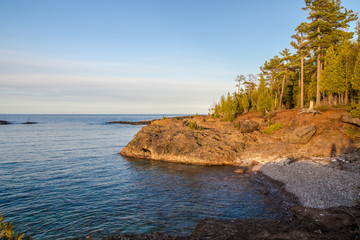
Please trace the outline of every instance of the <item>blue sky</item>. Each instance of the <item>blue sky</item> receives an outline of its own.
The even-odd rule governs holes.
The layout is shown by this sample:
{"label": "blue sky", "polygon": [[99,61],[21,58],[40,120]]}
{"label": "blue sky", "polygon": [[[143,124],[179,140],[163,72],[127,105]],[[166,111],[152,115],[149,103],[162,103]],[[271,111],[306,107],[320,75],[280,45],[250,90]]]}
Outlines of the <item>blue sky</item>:
{"label": "blue sky", "polygon": [[[0,113],[157,113],[161,114],[180,113],[207,113],[209,107],[229,91],[235,91],[235,79],[238,74],[257,74],[261,65],[286,47],[290,48],[291,37],[297,25],[306,20],[306,13],[300,8],[304,6],[304,0],[256,0],[252,1],[234,0],[112,0],[97,1],[85,0],[39,1],[0,0]],[[360,0],[343,0],[343,6],[356,12],[360,12]]]}

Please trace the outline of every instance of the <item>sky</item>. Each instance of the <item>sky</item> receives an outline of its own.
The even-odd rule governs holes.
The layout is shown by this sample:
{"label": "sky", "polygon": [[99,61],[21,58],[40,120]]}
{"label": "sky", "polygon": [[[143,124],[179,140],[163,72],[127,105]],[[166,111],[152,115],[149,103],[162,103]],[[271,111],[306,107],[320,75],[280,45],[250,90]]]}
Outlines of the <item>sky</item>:
{"label": "sky", "polygon": [[[239,75],[258,74],[260,66],[285,48],[291,48],[290,43],[295,28],[302,22],[306,21],[307,13],[301,9],[305,5],[303,0],[106,0],[63,0],[59,1],[39,0],[0,0],[0,114],[196,114],[207,114],[210,107],[223,95],[236,90],[235,78]],[[360,12],[360,0],[342,0],[343,6],[356,12]]]}

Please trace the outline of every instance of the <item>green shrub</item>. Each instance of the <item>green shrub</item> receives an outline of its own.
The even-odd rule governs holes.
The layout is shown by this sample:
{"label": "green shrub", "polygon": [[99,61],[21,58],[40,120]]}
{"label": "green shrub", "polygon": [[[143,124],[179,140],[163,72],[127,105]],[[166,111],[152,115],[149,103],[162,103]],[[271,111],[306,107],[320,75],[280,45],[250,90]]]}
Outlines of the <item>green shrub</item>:
{"label": "green shrub", "polygon": [[320,111],[324,111],[329,110],[329,106],[328,105],[322,104],[322,105],[315,107],[314,110]]}
{"label": "green shrub", "polygon": [[283,128],[283,125],[280,123],[276,123],[272,125],[271,125],[264,130],[263,132],[268,134],[272,134],[279,130]]}
{"label": "green shrub", "polygon": [[360,118],[360,103],[358,104],[354,104],[348,107],[347,110],[350,114],[351,117],[354,118]]}
{"label": "green shrub", "polygon": [[348,127],[347,127],[345,131],[345,135],[350,138],[354,138],[356,137],[358,133],[356,129],[350,126]]}
{"label": "green shrub", "polygon": [[190,129],[195,130],[201,130],[204,128],[200,126],[195,122],[190,122],[188,126]]}
{"label": "green shrub", "polygon": [[14,229],[14,227],[12,223],[8,221],[5,221],[4,217],[2,216],[0,216],[0,239],[3,240],[29,240],[32,238],[28,237],[24,237],[26,236],[22,233],[18,232],[15,234]]}

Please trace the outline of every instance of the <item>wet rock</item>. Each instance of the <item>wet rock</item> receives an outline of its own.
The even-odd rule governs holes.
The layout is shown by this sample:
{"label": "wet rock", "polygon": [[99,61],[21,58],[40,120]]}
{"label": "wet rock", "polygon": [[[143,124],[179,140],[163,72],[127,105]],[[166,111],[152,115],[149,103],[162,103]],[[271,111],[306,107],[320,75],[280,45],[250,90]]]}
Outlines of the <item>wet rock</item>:
{"label": "wet rock", "polygon": [[349,123],[357,126],[360,127],[360,118],[351,118],[348,113],[343,113],[345,114],[342,114],[341,118],[342,122]]}
{"label": "wet rock", "polygon": [[21,123],[24,124],[37,124],[37,122],[32,122],[28,121],[28,122]]}
{"label": "wet rock", "polygon": [[295,129],[294,131],[289,134],[289,142],[295,144],[305,144],[309,142],[312,137],[316,132],[316,130],[315,126],[309,125],[305,125]]}
{"label": "wet rock", "polygon": [[340,207],[336,208],[322,209],[303,207],[293,207],[291,211],[295,219],[299,220],[303,226],[310,230],[315,230],[319,229],[324,232],[332,232],[353,227],[357,227],[356,219],[360,217],[360,210],[357,208],[352,208]]}
{"label": "wet rock", "polygon": [[[121,234],[117,236],[107,237],[103,238],[103,240],[175,240],[190,239],[189,237],[185,237],[173,236],[166,235],[159,233],[148,233],[146,234]],[[83,240],[87,240],[85,239],[80,239]]]}
{"label": "wet rock", "polygon": [[0,125],[5,125],[12,124],[10,122],[2,120],[0,120]]}
{"label": "wet rock", "polygon": [[255,121],[251,120],[244,120],[246,121],[239,122],[240,130],[243,133],[247,133],[254,132],[254,131],[259,129],[259,123]]}

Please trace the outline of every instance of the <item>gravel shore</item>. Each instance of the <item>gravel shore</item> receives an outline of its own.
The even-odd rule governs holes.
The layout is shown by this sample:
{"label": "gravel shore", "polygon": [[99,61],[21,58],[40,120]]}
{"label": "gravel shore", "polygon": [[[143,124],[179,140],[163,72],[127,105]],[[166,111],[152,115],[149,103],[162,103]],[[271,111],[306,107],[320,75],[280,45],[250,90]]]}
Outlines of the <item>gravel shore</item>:
{"label": "gravel shore", "polygon": [[299,161],[293,162],[285,159],[284,161],[274,162],[263,165],[260,170],[264,174],[273,179],[284,183],[287,191],[297,196],[301,204],[306,207],[321,208],[327,208],[339,206],[354,206],[360,198],[360,191],[358,186],[360,185],[360,173],[352,171],[336,169],[331,164],[325,165],[310,161]]}

